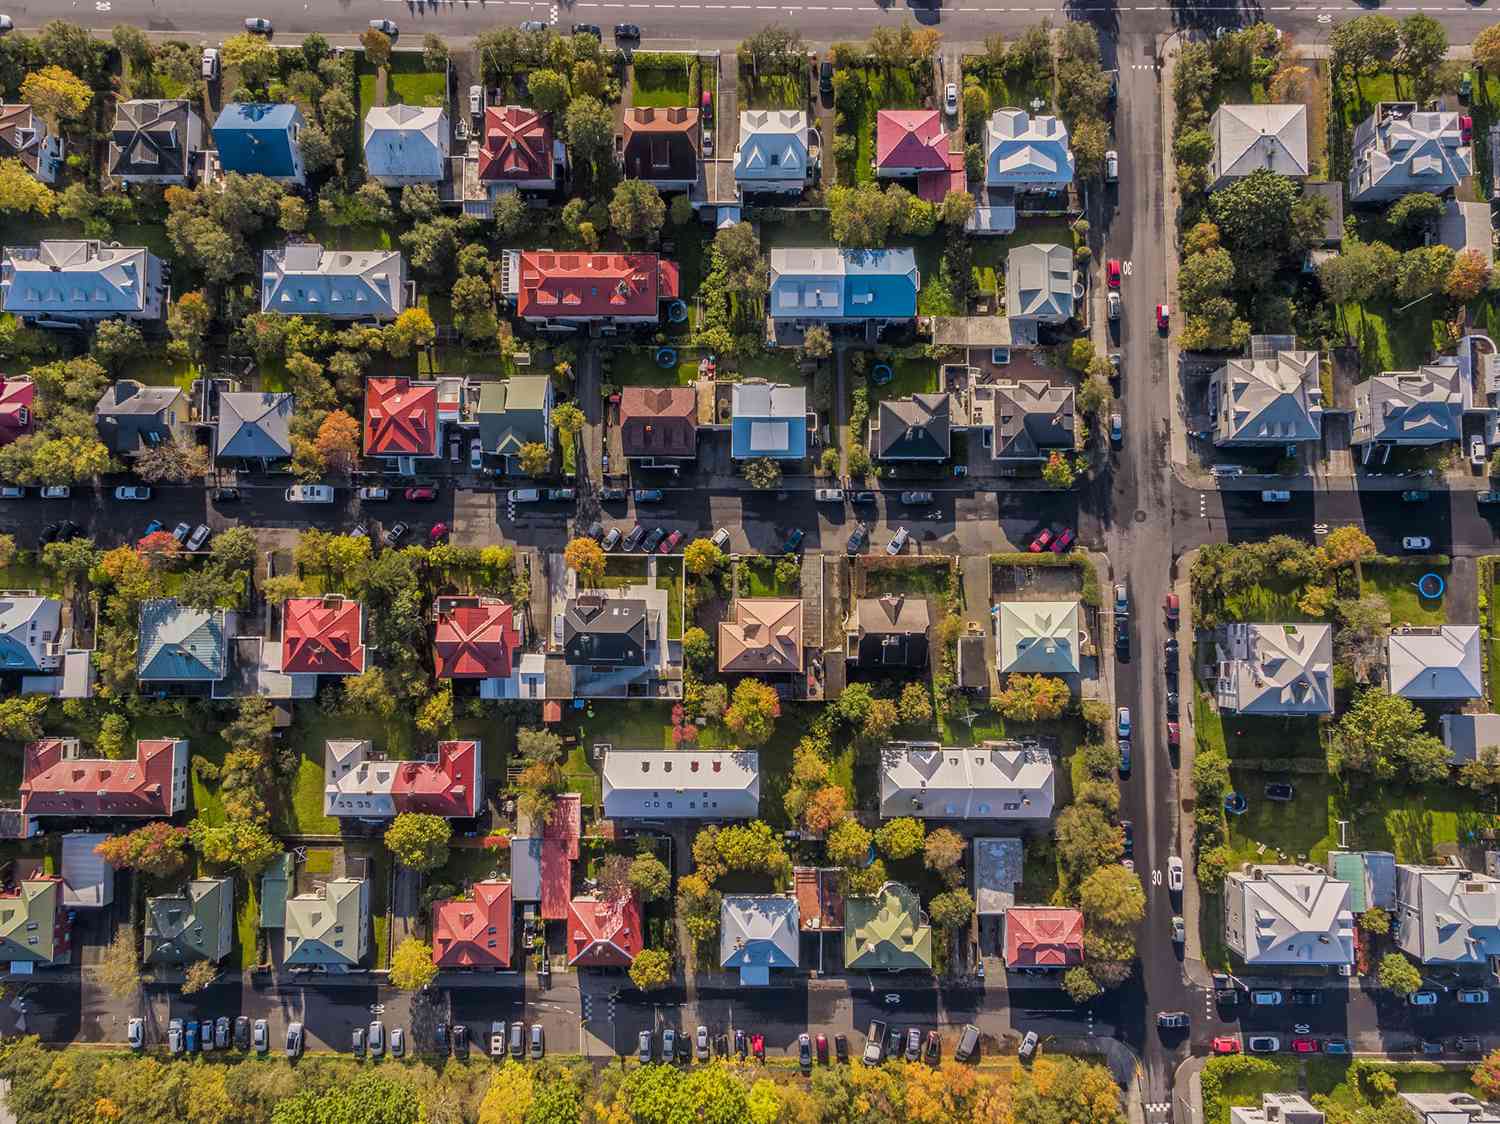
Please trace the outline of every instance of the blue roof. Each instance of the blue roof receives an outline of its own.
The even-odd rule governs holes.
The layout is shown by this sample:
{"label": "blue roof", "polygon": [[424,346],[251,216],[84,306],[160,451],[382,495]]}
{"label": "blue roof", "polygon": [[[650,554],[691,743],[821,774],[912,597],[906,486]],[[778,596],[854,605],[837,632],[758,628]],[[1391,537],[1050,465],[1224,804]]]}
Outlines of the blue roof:
{"label": "blue roof", "polygon": [[223,678],[227,670],[226,613],[220,609],[205,611],[188,608],[174,598],[148,600],[142,607],[140,616],[137,678],[143,680],[191,681],[211,682]]}
{"label": "blue roof", "polygon": [[919,275],[914,250],[907,248],[872,250],[821,248],[781,248],[770,251],[772,316],[804,320],[833,319],[908,319],[916,316]]}
{"label": "blue roof", "polygon": [[845,251],[845,315],[875,318],[911,318],[917,313],[918,274],[914,250],[908,248],[874,251]]}
{"label": "blue roof", "polygon": [[300,111],[294,104],[232,103],[225,107],[214,124],[212,131],[223,171],[279,177],[292,177],[298,174],[291,130],[294,125],[299,128],[305,123]]}
{"label": "blue roof", "polygon": [[758,419],[740,418],[732,421],[732,457],[738,459],[769,457],[780,459],[800,459],[806,456],[807,442],[807,428],[805,418],[791,419],[778,419],[771,425],[775,434],[785,434],[785,440],[757,443],[752,436],[752,431],[761,436],[766,433],[765,429],[753,430],[759,423]]}

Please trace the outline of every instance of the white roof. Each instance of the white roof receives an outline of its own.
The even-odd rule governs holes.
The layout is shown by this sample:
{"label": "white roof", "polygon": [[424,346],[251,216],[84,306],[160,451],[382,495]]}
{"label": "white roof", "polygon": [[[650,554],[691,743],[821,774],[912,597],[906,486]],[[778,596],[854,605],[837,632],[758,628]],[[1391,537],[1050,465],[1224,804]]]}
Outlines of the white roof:
{"label": "white roof", "polygon": [[1353,963],[1353,914],[1350,908],[1350,886],[1320,871],[1293,866],[1262,867],[1247,873],[1231,872],[1226,887],[1225,937],[1228,944],[1249,965],[1332,965]]}
{"label": "white roof", "polygon": [[1210,131],[1214,139],[1216,166],[1221,177],[1241,178],[1261,168],[1296,179],[1306,177],[1309,171],[1306,107],[1300,104],[1278,104],[1274,105],[1223,105],[1216,111],[1210,124]]}
{"label": "white roof", "polygon": [[1388,640],[1388,683],[1390,692],[1411,699],[1457,699],[1483,697],[1479,628],[1471,625],[1446,625],[1435,629],[1412,629],[1393,632]]}
{"label": "white roof", "polygon": [[373,107],[367,114],[364,126],[364,153],[368,173],[375,178],[424,178],[437,181],[442,179],[448,148],[448,123],[446,114],[442,108],[394,105]]}
{"label": "white roof", "polygon": [[612,749],[606,753],[603,770],[603,796],[605,816],[612,818],[688,818],[707,819],[752,818],[758,814],[760,787],[758,753],[751,751],[657,751]]}
{"label": "white roof", "polygon": [[732,391],[732,413],[735,418],[764,419],[804,419],[807,412],[805,387],[762,383],[734,383]]}
{"label": "white roof", "polygon": [[406,279],[404,259],[399,251],[361,251],[327,250],[315,243],[292,243],[279,250],[263,251],[262,311],[342,318],[393,318],[406,307]]}
{"label": "white roof", "polygon": [[1397,905],[1394,934],[1400,947],[1424,963],[1483,963],[1491,956],[1500,956],[1500,881],[1486,875],[1454,867],[1430,867],[1397,864]]}
{"label": "white roof", "polygon": [[802,111],[780,110],[753,110],[740,113],[740,142],[735,158],[735,178],[745,180],[804,180],[807,174],[809,125],[807,114]]}
{"label": "white roof", "polygon": [[113,903],[114,871],[94,850],[97,845],[112,837],[108,834],[70,833],[62,837],[61,874],[63,880],[62,903],[67,908],[102,908]]}
{"label": "white roof", "polygon": [[62,602],[58,599],[29,594],[0,596],[0,667],[9,670],[44,670],[44,645],[57,643],[60,639]]}
{"label": "white roof", "polygon": [[1008,602],[1001,602],[998,621],[997,666],[1000,673],[1019,673],[1072,674],[1080,671],[1079,603],[1075,601]]}
{"label": "white roof", "polygon": [[330,740],[325,743],[325,795],[324,814],[330,816],[394,818],[396,811],[393,794],[399,761],[369,761],[372,748],[370,740]]}
{"label": "white roof", "polygon": [[1324,624],[1237,624],[1227,625],[1218,640],[1217,702],[1223,709],[1244,714],[1277,715],[1333,714],[1332,679],[1332,626]]}
{"label": "white roof", "polygon": [[96,241],[74,240],[42,241],[34,251],[17,256],[16,250],[5,258],[0,278],[5,311],[27,313],[86,313],[103,316],[112,313],[141,313],[146,309],[150,254],[146,249],[110,247]]}
{"label": "white roof", "polygon": [[990,819],[1045,820],[1053,814],[1055,767],[1047,751],[1010,742],[989,742],[976,747],[890,746],[881,755],[881,815],[888,818],[913,815],[936,819]]}
{"label": "white roof", "polygon": [[1320,376],[1320,357],[1316,351],[1283,351],[1268,359],[1242,358],[1231,359],[1212,376],[1218,397],[1214,423],[1214,440],[1217,445],[1270,444],[1317,440],[1321,437],[1322,394]]}

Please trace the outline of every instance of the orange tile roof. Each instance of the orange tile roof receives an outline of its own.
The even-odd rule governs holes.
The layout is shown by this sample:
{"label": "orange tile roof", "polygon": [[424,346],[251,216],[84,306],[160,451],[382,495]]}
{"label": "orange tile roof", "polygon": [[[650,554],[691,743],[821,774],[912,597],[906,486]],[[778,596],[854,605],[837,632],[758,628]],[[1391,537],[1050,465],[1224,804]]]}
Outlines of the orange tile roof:
{"label": "orange tile roof", "polygon": [[438,409],[436,383],[420,384],[405,378],[380,377],[367,379],[364,409],[364,453],[369,456],[435,456],[437,452]]}
{"label": "orange tile roof", "polygon": [[660,300],[676,298],[679,290],[679,273],[676,263],[661,260],[656,254],[599,254],[527,250],[520,253],[520,289],[517,299],[517,315],[524,317],[584,318],[591,317],[655,317],[659,312]]}
{"label": "orange tile roof", "polygon": [[1008,967],[1064,967],[1082,964],[1084,957],[1084,921],[1082,913],[1075,909],[1012,906],[1005,914],[1004,926],[1005,960]]}
{"label": "orange tile roof", "polygon": [[283,608],[282,633],[282,672],[288,674],[361,674],[366,668],[366,651],[363,641],[363,611],[360,603],[340,597],[288,599]]}
{"label": "orange tile roof", "polygon": [[439,678],[508,678],[512,673],[515,650],[521,642],[512,607],[503,601],[489,598],[439,598],[434,643],[435,672]]}
{"label": "orange tile roof", "polygon": [[65,757],[65,752],[77,743],[72,739],[48,738],[30,743],[24,751],[21,809],[23,815],[94,815],[171,816],[174,755],[177,739],[165,738],[138,741],[135,760]]}
{"label": "orange tile roof", "polygon": [[593,897],[574,898],[570,903],[568,923],[568,938],[569,964],[593,967],[628,967],[644,946],[643,922],[638,897],[633,893],[620,901],[610,902]]}
{"label": "orange tile roof", "polygon": [[512,952],[512,888],[510,882],[480,882],[472,886],[472,901],[444,900],[433,903],[433,962],[441,968],[478,967],[509,969]]}

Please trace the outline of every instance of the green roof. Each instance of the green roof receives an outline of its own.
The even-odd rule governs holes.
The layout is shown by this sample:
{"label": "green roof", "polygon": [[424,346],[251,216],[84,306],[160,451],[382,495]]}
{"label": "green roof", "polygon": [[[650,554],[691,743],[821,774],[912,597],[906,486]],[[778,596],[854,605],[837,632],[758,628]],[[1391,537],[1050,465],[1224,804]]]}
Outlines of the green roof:
{"label": "green roof", "polygon": [[[56,926],[62,883],[60,878],[35,878],[22,881],[17,893],[0,896],[0,961],[22,961],[49,964],[57,957]],[[34,931],[28,927],[33,924],[37,925]]]}
{"label": "green roof", "polygon": [[915,892],[902,884],[888,881],[874,898],[848,898],[845,904],[845,963],[848,970],[862,971],[873,970],[932,969],[932,940],[931,929]]}
{"label": "green roof", "polygon": [[483,449],[490,454],[516,455],[524,443],[545,443],[547,426],[546,407],[550,381],[544,376],[515,376],[503,381],[481,383],[477,413],[480,427]]}
{"label": "green roof", "polygon": [[182,893],[147,898],[144,948],[146,964],[180,965],[199,960],[218,961],[230,953],[234,932],[234,884],[232,878],[207,878],[190,880]]}
{"label": "green roof", "polygon": [[1364,862],[1362,856],[1355,852],[1346,852],[1335,855],[1333,876],[1336,880],[1347,883],[1350,887],[1350,910],[1357,914],[1365,911],[1368,907],[1366,900],[1366,883]]}
{"label": "green roof", "polygon": [[344,877],[327,881],[316,894],[300,895],[287,900],[285,912],[285,950],[284,965],[289,968],[321,966],[341,970],[358,968],[368,944],[368,880]]}

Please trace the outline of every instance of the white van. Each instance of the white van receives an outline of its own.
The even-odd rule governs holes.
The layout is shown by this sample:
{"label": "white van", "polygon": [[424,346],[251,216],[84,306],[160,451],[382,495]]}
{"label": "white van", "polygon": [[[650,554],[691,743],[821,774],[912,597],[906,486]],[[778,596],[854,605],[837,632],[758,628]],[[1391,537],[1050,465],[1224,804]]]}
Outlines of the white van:
{"label": "white van", "polygon": [[333,503],[335,496],[335,490],[333,486],[317,484],[313,485],[301,484],[288,487],[285,493],[285,500],[289,503]]}
{"label": "white van", "polygon": [[1289,490],[1265,490],[1261,492],[1261,500],[1265,503],[1288,503],[1291,499],[1291,494]]}
{"label": "white van", "polygon": [[964,1028],[954,1056],[956,1061],[962,1062],[968,1060],[974,1053],[979,1043],[980,1037],[980,1030],[974,1024],[967,1024]]}
{"label": "white van", "polygon": [[540,489],[528,488],[526,489],[511,489],[508,493],[508,500],[512,503],[539,503],[542,497]]}

